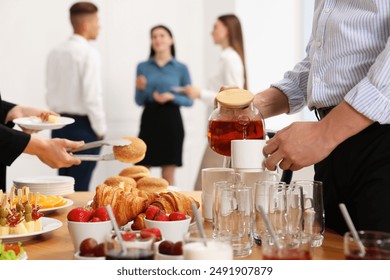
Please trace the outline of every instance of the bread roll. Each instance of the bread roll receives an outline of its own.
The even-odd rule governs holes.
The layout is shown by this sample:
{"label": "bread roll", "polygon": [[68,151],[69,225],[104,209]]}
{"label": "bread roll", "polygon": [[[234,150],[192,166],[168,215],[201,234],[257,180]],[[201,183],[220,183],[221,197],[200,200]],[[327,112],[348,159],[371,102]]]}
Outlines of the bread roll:
{"label": "bread roll", "polygon": [[53,115],[49,113],[44,112],[42,113],[41,113],[40,117],[42,122],[49,123],[54,123],[52,124],[58,123],[58,122],[60,118],[60,116]]}
{"label": "bread roll", "polygon": [[127,136],[122,137],[129,140],[133,142],[132,143],[128,145],[124,146],[115,146],[113,147],[113,151],[115,158],[116,159],[122,162],[131,163],[136,163],[144,159],[147,147],[146,146],[145,142],[141,139],[136,137],[128,136]]}
{"label": "bread roll", "polygon": [[127,191],[131,188],[135,188],[136,186],[136,182],[133,178],[129,177],[121,176],[109,176],[104,182],[104,184],[114,187],[123,187],[124,190]]}
{"label": "bread roll", "polygon": [[155,193],[166,192],[168,188],[169,184],[168,181],[162,178],[146,177],[143,178],[137,181],[137,188],[141,190],[143,190],[150,193]]}
{"label": "bread roll", "polygon": [[144,166],[140,165],[133,165],[135,166],[128,167],[122,170],[119,174],[119,176],[123,176],[132,178],[136,181],[137,181],[142,178],[146,177],[150,177],[150,173],[149,169]]}

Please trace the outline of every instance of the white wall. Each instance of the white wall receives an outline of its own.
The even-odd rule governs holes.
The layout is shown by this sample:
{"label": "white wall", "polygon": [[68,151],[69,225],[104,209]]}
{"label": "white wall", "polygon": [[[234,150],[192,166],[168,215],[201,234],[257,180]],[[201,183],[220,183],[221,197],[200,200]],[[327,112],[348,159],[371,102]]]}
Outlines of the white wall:
{"label": "white wall", "polygon": [[[107,137],[111,138],[126,135],[137,135],[142,108],[136,106],[134,101],[135,71],[137,63],[147,58],[149,51],[149,29],[156,24],[165,24],[171,28],[175,37],[177,58],[189,66],[193,83],[201,87],[211,71],[219,51],[218,47],[214,46],[210,34],[215,18],[222,14],[235,12],[239,16],[243,24],[250,91],[256,92],[267,87],[272,82],[281,78],[284,71],[301,58],[302,41],[300,31],[301,1],[265,0],[260,1],[242,0],[142,0],[99,0],[94,2],[99,6],[102,29],[98,40],[94,43],[101,54],[103,65],[103,83],[109,128]],[[0,88],[3,99],[17,103],[46,108],[44,97],[45,91],[44,81],[45,61],[50,48],[66,39],[71,33],[67,10],[74,1],[66,0],[0,0]],[[192,190],[206,140],[204,123],[207,118],[203,104],[197,101],[193,107],[182,109],[186,133],[183,158],[184,166],[178,169],[176,175],[177,186],[185,190]],[[27,155],[21,155],[8,170],[7,187],[11,186],[14,177],[57,174],[55,170],[50,169],[35,158]],[[99,163],[92,180],[91,188],[102,182],[106,177],[116,174],[127,165],[116,162]],[[301,116],[279,117],[274,120],[267,120],[267,128],[278,129]],[[49,137],[48,131],[38,133],[38,137]],[[160,176],[158,168],[151,170],[155,176]]]}

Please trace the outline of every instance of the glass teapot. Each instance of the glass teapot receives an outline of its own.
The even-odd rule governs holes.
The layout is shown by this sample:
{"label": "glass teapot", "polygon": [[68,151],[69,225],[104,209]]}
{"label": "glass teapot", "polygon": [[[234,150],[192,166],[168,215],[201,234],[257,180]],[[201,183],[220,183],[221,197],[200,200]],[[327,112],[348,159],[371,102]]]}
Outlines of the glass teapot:
{"label": "glass teapot", "polygon": [[211,114],[209,118],[208,131],[208,140],[210,148],[217,153],[229,157],[231,156],[231,140],[246,139],[265,139],[266,133],[263,117],[257,108],[253,104],[254,95],[249,91],[241,89],[228,89],[218,93],[216,97],[217,107]]}

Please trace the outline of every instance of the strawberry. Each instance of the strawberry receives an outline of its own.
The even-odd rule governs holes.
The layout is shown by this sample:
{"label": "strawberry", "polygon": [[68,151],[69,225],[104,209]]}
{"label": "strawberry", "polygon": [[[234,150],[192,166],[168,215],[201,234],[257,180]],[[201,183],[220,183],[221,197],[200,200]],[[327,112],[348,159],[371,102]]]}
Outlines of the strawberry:
{"label": "strawberry", "polygon": [[84,207],[80,207],[74,208],[68,212],[67,218],[69,221],[80,222],[88,222],[93,214],[93,210],[91,207],[87,206]]}
{"label": "strawberry", "polygon": [[155,216],[154,220],[157,221],[169,221],[169,217],[164,213],[166,212],[161,211]]}
{"label": "strawberry", "polygon": [[146,238],[149,237],[150,233],[155,235],[156,237],[156,242],[160,241],[162,238],[160,230],[157,228],[145,228],[141,230],[140,234],[142,238]]}
{"label": "strawberry", "polygon": [[172,212],[171,214],[170,212],[169,219],[171,221],[185,220],[186,219],[186,215],[184,213],[178,212]]}
{"label": "strawberry", "polygon": [[101,222],[101,219],[97,217],[93,217],[87,222]]}
{"label": "strawberry", "polygon": [[131,233],[128,232],[120,234],[122,235],[122,239],[125,241],[130,241],[136,238],[136,234],[135,233]]}
{"label": "strawberry", "polygon": [[153,220],[154,220],[155,216],[159,213],[160,209],[158,207],[151,205],[146,209],[145,213],[146,215],[146,219]]}
{"label": "strawberry", "polygon": [[110,220],[109,216],[105,207],[106,206],[100,206],[102,207],[98,207],[94,212],[93,217],[96,217],[100,219],[100,221],[106,221]]}

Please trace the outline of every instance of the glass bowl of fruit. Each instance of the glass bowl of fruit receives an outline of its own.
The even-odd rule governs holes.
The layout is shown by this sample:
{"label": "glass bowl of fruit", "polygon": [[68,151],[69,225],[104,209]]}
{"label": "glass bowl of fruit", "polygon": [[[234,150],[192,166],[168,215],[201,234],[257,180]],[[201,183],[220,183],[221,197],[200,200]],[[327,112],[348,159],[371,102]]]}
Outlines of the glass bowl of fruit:
{"label": "glass bowl of fruit", "polygon": [[164,240],[159,244],[157,252],[155,258],[157,260],[183,260],[183,251],[182,249],[183,243],[182,241],[174,242],[166,240]]}
{"label": "glass bowl of fruit", "polygon": [[107,260],[154,260],[154,245],[158,238],[156,234],[152,232],[146,231],[141,230],[140,232],[121,232],[122,245],[118,237],[115,233],[113,234],[107,235],[105,242],[105,252]]}
{"label": "glass bowl of fruit", "polygon": [[86,238],[80,243],[79,250],[74,254],[74,258],[78,260],[104,260],[105,258],[104,243],[99,243],[93,238]]}

